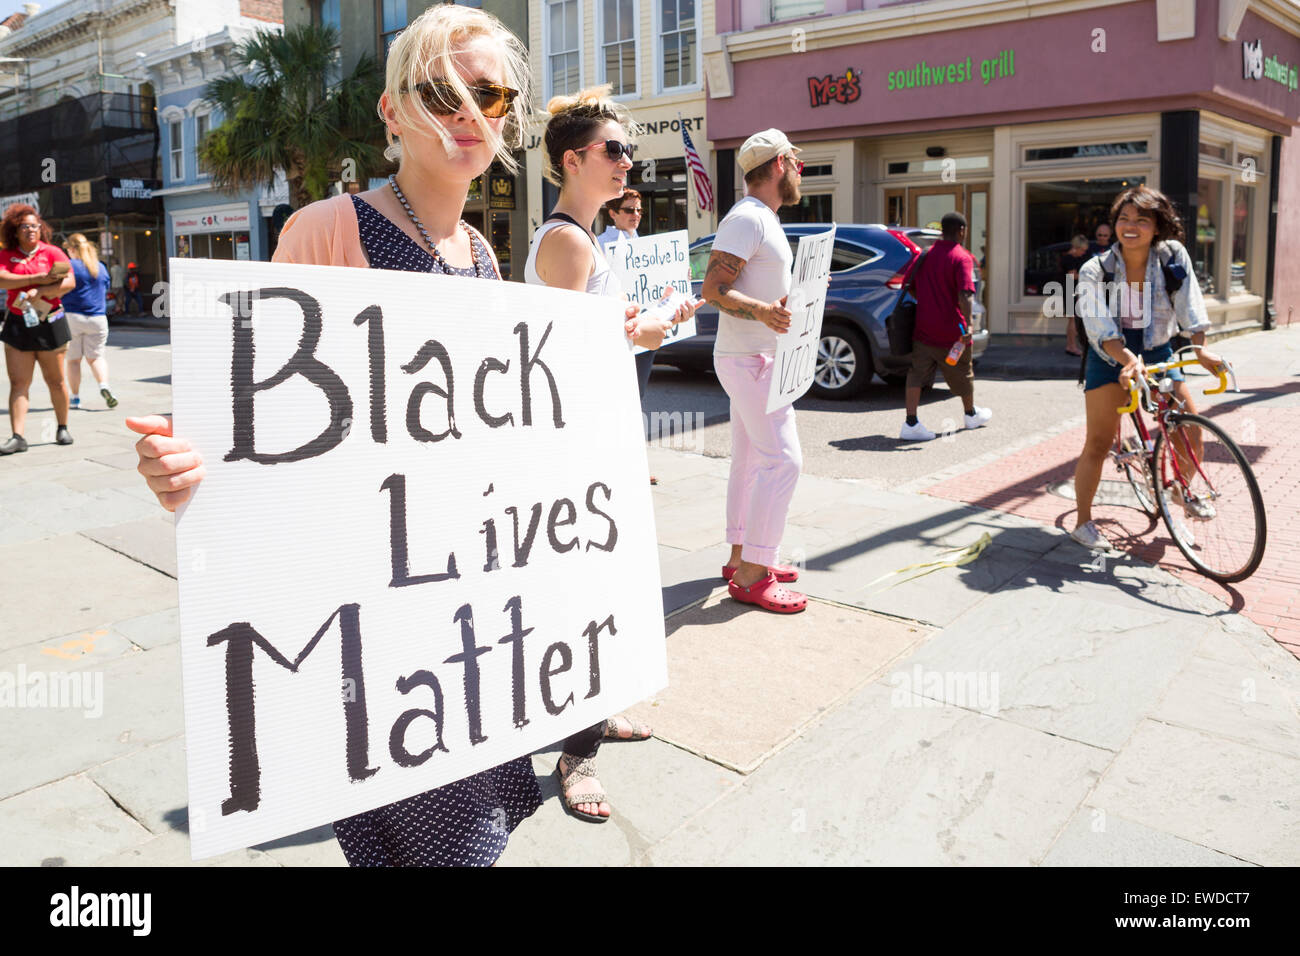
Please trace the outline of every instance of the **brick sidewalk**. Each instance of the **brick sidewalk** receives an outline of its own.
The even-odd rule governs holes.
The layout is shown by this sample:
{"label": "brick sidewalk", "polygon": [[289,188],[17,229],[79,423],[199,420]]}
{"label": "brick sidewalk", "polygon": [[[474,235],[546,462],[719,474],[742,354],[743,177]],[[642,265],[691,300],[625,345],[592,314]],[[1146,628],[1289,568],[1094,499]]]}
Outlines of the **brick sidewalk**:
{"label": "brick sidewalk", "polygon": [[[1115,545],[1139,558],[1166,569],[1259,624],[1296,657],[1300,658],[1300,444],[1293,440],[1300,425],[1300,407],[1258,406],[1238,401],[1207,408],[1208,416],[1224,424],[1252,463],[1265,503],[1268,542],[1262,564],[1250,578],[1232,585],[1221,585],[1195,572],[1173,543],[1161,519],[1151,519],[1135,508],[1094,504],[1094,520]],[[1067,531],[1074,526],[1074,501],[1049,490],[1058,483],[1070,482],[1085,433],[1082,426],[1010,455],[1000,461],[922,489],[926,494],[1020,515]],[[1285,395],[1296,390],[1294,383],[1242,383],[1244,393]],[[1120,477],[1109,461],[1103,472],[1103,483]]]}

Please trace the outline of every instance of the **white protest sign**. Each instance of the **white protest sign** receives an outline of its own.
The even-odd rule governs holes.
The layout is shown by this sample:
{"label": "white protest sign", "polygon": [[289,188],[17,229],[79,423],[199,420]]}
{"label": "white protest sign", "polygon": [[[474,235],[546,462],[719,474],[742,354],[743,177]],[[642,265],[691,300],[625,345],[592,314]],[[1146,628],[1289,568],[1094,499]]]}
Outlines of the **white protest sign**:
{"label": "white protest sign", "polygon": [[792,314],[788,332],[777,336],[774,366],[766,409],[769,414],[803,396],[812,384],[815,373],[833,249],[835,230],[834,225],[825,233],[800,238],[794,263],[791,289],[787,299],[787,306]]}
{"label": "white protest sign", "polygon": [[192,854],[197,859],[270,840],[394,802],[535,751],[655,693],[666,685],[663,612],[640,407],[619,302],[569,291],[448,276],[253,262],[171,259],[174,433],[189,440],[204,458],[207,475],[176,521]]}
{"label": "white protest sign", "polygon": [[[670,289],[691,300],[692,290],[689,268],[689,238],[685,229],[673,232],[631,239],[621,239],[606,247],[606,255],[612,270],[622,283],[623,290],[631,300],[645,309],[652,309]],[[696,335],[696,325],[693,317],[687,321],[673,326],[666,335],[661,348]],[[637,353],[647,351],[638,345],[632,350]]]}

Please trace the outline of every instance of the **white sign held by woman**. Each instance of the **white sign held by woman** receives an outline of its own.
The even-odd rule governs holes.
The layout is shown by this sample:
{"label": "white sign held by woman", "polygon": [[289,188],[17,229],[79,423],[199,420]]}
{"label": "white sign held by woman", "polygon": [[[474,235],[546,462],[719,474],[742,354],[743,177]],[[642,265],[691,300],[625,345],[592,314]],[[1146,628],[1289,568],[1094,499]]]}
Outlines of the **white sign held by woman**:
{"label": "white sign held by woman", "polygon": [[[612,270],[622,283],[623,289],[631,301],[666,318],[670,317],[682,301],[693,299],[689,266],[689,238],[685,229],[673,232],[631,239],[621,239],[606,248],[606,255]],[[673,326],[666,335],[661,348],[696,335],[696,324],[693,318]],[[672,302],[660,305],[664,295],[670,293],[676,293]],[[632,351],[639,353],[647,350],[637,345]]]}
{"label": "white sign held by woman", "polygon": [[769,414],[803,396],[812,384],[814,378],[829,279],[835,232],[833,225],[826,233],[800,237],[793,269],[793,280],[786,304],[791,314],[790,327],[785,334],[778,335],[773,372],[766,410]]}
{"label": "white sign held by woman", "polygon": [[655,693],[666,685],[663,613],[639,403],[619,303],[564,290],[393,270],[379,280],[353,268],[173,259],[171,297],[175,428],[204,458],[208,474],[176,521],[192,854],[197,859],[274,839],[403,799],[533,752]]}

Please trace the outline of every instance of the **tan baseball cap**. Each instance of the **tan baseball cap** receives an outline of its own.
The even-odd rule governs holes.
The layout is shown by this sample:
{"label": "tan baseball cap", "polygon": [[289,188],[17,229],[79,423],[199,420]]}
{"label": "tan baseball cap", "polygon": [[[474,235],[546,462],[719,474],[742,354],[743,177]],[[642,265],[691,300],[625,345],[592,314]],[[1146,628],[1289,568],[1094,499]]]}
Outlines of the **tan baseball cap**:
{"label": "tan baseball cap", "polygon": [[747,173],[778,155],[797,154],[802,150],[793,146],[783,132],[773,127],[751,135],[742,145],[738,154],[738,162],[743,172]]}

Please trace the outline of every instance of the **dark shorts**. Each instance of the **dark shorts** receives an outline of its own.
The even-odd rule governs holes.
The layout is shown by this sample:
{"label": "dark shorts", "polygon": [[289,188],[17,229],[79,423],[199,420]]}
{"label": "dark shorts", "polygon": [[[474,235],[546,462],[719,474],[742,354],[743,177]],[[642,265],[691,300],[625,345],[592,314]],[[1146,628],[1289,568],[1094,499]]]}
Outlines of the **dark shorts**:
{"label": "dark shorts", "polygon": [[65,348],[70,341],[71,335],[67,320],[61,316],[52,322],[43,321],[34,327],[27,327],[22,316],[6,311],[3,327],[0,331],[0,340],[18,350],[27,352],[54,351]]}
{"label": "dark shorts", "polygon": [[[1084,390],[1089,391],[1106,384],[1118,384],[1121,367],[1117,365],[1110,365],[1099,356],[1093,348],[1088,347],[1085,370]],[[1173,346],[1168,343],[1149,349],[1142,349],[1144,329],[1124,329],[1123,333],[1126,347],[1136,355],[1140,355],[1145,365],[1151,365],[1170,360],[1173,356]],[[1172,381],[1185,381],[1185,376],[1182,369],[1173,369],[1166,373]]]}
{"label": "dark shorts", "polygon": [[930,381],[936,368],[941,372],[952,394],[965,400],[973,396],[973,381],[972,348],[966,347],[954,367],[945,363],[950,346],[936,347],[915,339],[911,356],[911,366],[907,375],[906,388],[922,388]]}

